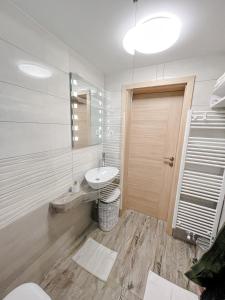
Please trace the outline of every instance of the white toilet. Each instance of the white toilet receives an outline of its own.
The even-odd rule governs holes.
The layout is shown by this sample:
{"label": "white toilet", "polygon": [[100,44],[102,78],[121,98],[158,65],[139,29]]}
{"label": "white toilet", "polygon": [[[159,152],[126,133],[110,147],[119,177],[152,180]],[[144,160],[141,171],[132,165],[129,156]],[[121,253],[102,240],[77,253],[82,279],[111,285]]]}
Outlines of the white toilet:
{"label": "white toilet", "polygon": [[3,300],[51,300],[51,299],[43,290],[40,286],[34,283],[26,283],[19,286],[9,293]]}

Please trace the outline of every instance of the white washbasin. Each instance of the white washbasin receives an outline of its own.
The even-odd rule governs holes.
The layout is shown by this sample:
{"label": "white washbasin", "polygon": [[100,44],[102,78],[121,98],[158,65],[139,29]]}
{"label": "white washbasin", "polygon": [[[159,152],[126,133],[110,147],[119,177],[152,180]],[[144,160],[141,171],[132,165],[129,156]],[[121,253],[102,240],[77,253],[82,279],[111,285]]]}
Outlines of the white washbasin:
{"label": "white washbasin", "polygon": [[85,174],[85,178],[89,185],[94,189],[99,189],[104,187],[111,183],[116,176],[117,176],[119,172],[118,168],[114,167],[101,167],[99,168],[95,168],[90,170]]}

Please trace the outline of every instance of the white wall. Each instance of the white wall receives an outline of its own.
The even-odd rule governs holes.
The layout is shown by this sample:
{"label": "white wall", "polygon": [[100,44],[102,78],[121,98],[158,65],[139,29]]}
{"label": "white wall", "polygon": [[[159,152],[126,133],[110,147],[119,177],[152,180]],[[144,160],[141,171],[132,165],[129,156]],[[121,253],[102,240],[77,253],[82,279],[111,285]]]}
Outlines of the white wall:
{"label": "white wall", "polygon": [[121,91],[122,85],[129,84],[133,82],[141,82],[153,80],[162,79],[185,76],[196,75],[196,80],[193,101],[193,105],[194,109],[209,109],[209,97],[216,79],[225,72],[225,54],[220,56],[200,57],[170,62],[164,64],[151,66],[143,68],[137,68],[133,70],[126,70],[122,72],[110,74],[105,77],[105,89],[108,91],[111,98],[111,102],[114,104],[120,105],[121,99]]}
{"label": "white wall", "polygon": [[[78,73],[87,80],[100,87],[104,86],[104,77],[101,72],[50,33],[19,9],[9,0],[5,0],[0,2],[0,140],[0,228],[17,219],[59,195],[71,185],[72,177],[82,179],[85,171],[89,168],[97,165],[101,151],[101,146],[95,146],[82,150],[71,152],[69,96],[69,80],[68,75],[70,71]],[[216,79],[225,71],[225,55],[212,57],[203,57],[171,62],[165,64],[135,69],[133,76],[131,70],[109,75],[105,79],[105,86],[108,91],[107,105],[111,106],[112,115],[119,115],[121,110],[121,86],[126,83],[197,74],[193,104],[196,109],[207,109],[209,96]],[[51,78],[43,80],[28,77],[19,71],[17,65],[18,61],[30,61],[44,64],[52,70],[53,74]]]}
{"label": "white wall", "polygon": [[[225,72],[225,54],[223,55],[204,57],[198,57],[189,59],[170,62],[159,65],[155,65],[143,68],[137,68],[133,70],[126,70],[122,72],[110,74],[105,77],[105,88],[108,92],[108,103],[114,110],[114,114],[121,116],[121,90],[123,85],[128,84],[153,80],[195,75],[196,79],[193,97],[193,110],[210,110],[209,101],[216,79]],[[225,222],[225,207],[223,215],[221,222]]]}
{"label": "white wall", "polygon": [[[102,88],[104,84],[104,77],[101,72],[50,33],[43,28],[18,8],[9,0],[0,1],[0,142],[0,228],[16,220],[29,212],[50,201],[67,190],[76,174],[72,175],[72,171],[77,172],[80,179],[88,167],[97,166],[101,146],[88,147],[83,151],[71,151],[70,118],[69,85],[69,72],[75,72],[94,84]],[[48,79],[38,79],[25,75],[17,68],[20,61],[26,61],[44,64],[52,71],[53,75]],[[73,162],[77,167],[73,170],[72,166]]]}

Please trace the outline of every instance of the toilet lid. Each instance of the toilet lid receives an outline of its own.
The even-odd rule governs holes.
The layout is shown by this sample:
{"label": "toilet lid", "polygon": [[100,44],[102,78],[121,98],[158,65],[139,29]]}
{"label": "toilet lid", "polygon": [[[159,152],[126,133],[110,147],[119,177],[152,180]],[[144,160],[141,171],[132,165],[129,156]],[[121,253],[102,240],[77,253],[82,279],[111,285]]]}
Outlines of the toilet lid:
{"label": "toilet lid", "polygon": [[21,285],[9,293],[3,300],[51,300],[51,299],[37,284],[33,283],[26,283]]}

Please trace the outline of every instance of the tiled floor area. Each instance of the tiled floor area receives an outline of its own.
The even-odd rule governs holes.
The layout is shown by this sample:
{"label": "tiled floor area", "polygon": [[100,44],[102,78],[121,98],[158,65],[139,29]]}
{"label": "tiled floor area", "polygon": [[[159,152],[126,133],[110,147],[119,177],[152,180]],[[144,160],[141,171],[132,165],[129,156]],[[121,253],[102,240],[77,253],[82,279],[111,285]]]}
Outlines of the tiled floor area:
{"label": "tiled floor area", "polygon": [[[133,211],[126,211],[121,218],[119,224],[110,233],[105,233],[100,230],[94,225],[86,231],[84,235],[72,248],[68,250],[64,257],[52,268],[41,285],[52,298],[54,300],[91,300],[120,300],[124,299],[135,300],[143,299],[149,269],[182,287],[186,288],[193,291],[195,287],[184,277],[184,272],[191,266],[193,257],[195,256],[195,247],[174,239],[166,234],[166,227],[164,222]],[[76,264],[72,259],[77,248],[83,243],[87,236],[91,237],[109,248],[118,252],[118,256],[108,280],[107,283],[102,282]]]}

